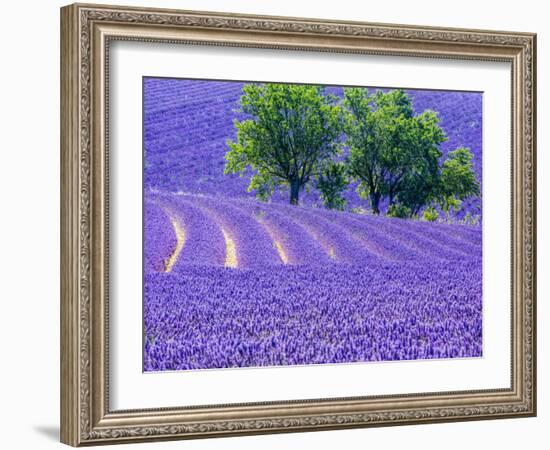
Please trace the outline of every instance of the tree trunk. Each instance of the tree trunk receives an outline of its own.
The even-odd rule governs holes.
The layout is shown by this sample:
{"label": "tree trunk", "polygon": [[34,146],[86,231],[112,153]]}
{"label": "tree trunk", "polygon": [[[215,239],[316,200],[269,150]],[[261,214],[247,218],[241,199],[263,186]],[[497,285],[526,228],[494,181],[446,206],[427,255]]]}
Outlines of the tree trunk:
{"label": "tree trunk", "polygon": [[298,204],[300,188],[301,187],[299,181],[294,180],[290,182],[290,204],[294,205]]}
{"label": "tree trunk", "polygon": [[372,210],[374,214],[379,215],[380,213],[379,207],[379,203],[381,195],[378,193],[374,192],[370,194],[371,204]]}

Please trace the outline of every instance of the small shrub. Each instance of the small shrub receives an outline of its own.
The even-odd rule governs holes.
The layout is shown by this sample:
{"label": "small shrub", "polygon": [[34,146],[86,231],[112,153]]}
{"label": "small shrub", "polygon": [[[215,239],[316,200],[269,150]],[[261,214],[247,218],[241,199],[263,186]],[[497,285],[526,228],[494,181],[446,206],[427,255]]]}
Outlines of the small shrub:
{"label": "small shrub", "polygon": [[439,214],[437,210],[433,207],[429,207],[424,210],[423,215],[423,219],[429,222],[434,222],[439,218]]}
{"label": "small shrub", "polygon": [[398,204],[393,204],[389,206],[389,207],[386,215],[390,217],[401,218],[409,218],[412,216],[412,212],[410,208],[404,205]]}
{"label": "small shrub", "polygon": [[472,214],[468,212],[464,217],[462,221],[462,223],[469,225],[476,225],[478,224],[480,220],[480,216],[478,215],[472,215]]}

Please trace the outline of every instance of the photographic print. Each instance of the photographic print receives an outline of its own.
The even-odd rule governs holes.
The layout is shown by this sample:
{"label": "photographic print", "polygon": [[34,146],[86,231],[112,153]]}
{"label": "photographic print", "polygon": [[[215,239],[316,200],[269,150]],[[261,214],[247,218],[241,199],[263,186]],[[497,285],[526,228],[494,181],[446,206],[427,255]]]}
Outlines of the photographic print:
{"label": "photographic print", "polygon": [[420,90],[395,87],[364,87],[143,77],[143,242],[144,312],[143,371],[188,370],[482,357],[483,346],[482,319],[482,92]]}

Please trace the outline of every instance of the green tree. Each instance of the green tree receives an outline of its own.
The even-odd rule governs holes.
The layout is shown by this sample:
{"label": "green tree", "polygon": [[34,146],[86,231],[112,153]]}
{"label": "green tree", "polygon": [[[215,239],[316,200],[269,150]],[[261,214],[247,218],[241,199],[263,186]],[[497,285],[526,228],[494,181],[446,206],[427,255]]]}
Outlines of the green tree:
{"label": "green tree", "polygon": [[341,145],[342,121],[341,109],[337,104],[337,97],[324,94],[324,88],[318,86],[283,84],[246,84],[240,100],[241,110],[248,118],[242,121],[234,121],[237,132],[236,142],[227,141],[230,149],[226,154],[225,173],[244,173],[248,167],[255,172],[251,179],[248,190],[256,192],[257,197],[264,199],[269,198],[277,186],[288,186],[290,190],[290,204],[298,204],[300,192],[317,176],[320,169],[328,161],[338,154]]}
{"label": "green tree", "polygon": [[428,110],[419,115],[414,115],[411,100],[403,90],[394,90],[387,92],[378,91],[369,96],[367,89],[359,88],[344,89],[345,123],[346,142],[350,149],[348,161],[350,175],[359,182],[358,191],[363,198],[369,198],[372,210],[376,215],[380,213],[380,200],[387,197],[389,206],[396,204],[401,205],[400,211],[409,211],[412,215],[431,201],[438,183],[439,165],[438,161],[442,154],[439,149],[440,144],[447,139],[439,124],[439,120],[436,113]]}
{"label": "green tree", "polygon": [[343,210],[346,204],[346,200],[342,197],[342,193],[348,188],[348,182],[345,163],[339,162],[334,162],[330,161],[321,171],[317,180],[316,186],[326,207],[330,209]]}
{"label": "green tree", "polygon": [[395,201],[410,210],[410,216],[417,216],[421,209],[435,200],[437,196],[441,170],[439,162],[442,154],[439,149],[440,143],[447,139],[438,124],[439,120],[436,114],[431,111],[427,111],[414,118],[415,126],[412,133],[413,138],[408,141],[412,147],[408,148],[410,156],[410,165],[405,169],[405,173],[398,186],[399,192],[389,200],[390,207]]}
{"label": "green tree", "polygon": [[472,196],[479,195],[480,191],[479,184],[476,178],[473,168],[473,155],[467,148],[462,147],[448,153],[447,157],[442,165],[439,186],[439,193],[438,202],[443,210],[448,216],[451,210],[457,211],[460,208],[462,201]]}

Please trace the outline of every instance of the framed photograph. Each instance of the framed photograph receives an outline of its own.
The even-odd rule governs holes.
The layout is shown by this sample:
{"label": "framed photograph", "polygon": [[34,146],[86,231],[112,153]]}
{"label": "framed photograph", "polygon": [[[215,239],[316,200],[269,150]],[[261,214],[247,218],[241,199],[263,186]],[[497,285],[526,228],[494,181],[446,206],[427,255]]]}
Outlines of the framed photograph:
{"label": "framed photograph", "polygon": [[69,445],[83,445],[532,416],[536,415],[536,213],[535,209],[536,149],[536,35],[529,33],[457,29],[75,4],[61,8],[61,441]]}

